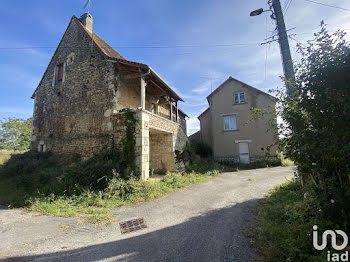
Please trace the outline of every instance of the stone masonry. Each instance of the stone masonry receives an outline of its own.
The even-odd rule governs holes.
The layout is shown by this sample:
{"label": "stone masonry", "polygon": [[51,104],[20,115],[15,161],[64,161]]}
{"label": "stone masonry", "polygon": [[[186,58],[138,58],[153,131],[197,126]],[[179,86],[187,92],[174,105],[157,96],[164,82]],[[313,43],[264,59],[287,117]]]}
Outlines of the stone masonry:
{"label": "stone masonry", "polygon": [[[87,158],[104,150],[121,149],[121,140],[125,134],[124,116],[120,109],[127,107],[132,108],[138,121],[136,133],[136,162],[142,174],[142,179],[147,179],[151,168],[156,171],[162,164],[168,170],[174,170],[174,149],[181,151],[187,140],[185,119],[186,115],[177,109],[177,101],[181,99],[159,76],[146,65],[134,62],[128,61],[106,43],[98,36],[92,32],[92,15],[85,15],[80,20],[73,16],[34,94],[33,132],[31,142],[31,150],[40,151],[49,151],[59,154],[79,154],[83,157]],[[143,73],[145,88],[143,96],[144,102],[142,108],[142,89],[140,92],[140,80]],[[162,162],[150,161],[150,155],[155,158]],[[150,148],[150,136],[154,144]],[[160,142],[164,148],[159,147]]]}

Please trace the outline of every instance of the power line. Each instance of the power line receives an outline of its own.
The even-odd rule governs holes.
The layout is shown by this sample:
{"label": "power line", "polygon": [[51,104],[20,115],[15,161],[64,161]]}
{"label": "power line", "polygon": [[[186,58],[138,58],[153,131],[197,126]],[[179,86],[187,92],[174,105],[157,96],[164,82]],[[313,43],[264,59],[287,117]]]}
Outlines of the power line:
{"label": "power line", "polygon": [[294,35],[294,37],[290,35],[289,37],[293,40],[300,44],[301,46],[306,47],[304,44],[296,39]]}
{"label": "power line", "polygon": [[[266,84],[266,80],[267,64],[268,48],[267,44],[265,47],[265,55],[264,72],[264,85]],[[266,17],[265,15],[265,36],[267,40],[268,28],[267,15]],[[268,4],[267,2],[265,8],[267,9]],[[273,33],[272,34],[273,36]]]}
{"label": "power line", "polygon": [[350,11],[350,9],[347,9],[345,8],[332,5],[318,2],[311,0],[303,0],[309,2],[311,2],[312,3],[321,5],[329,7],[343,10],[348,11]]}
{"label": "power line", "polygon": [[[114,47],[108,46],[101,46],[101,48],[106,49],[114,48],[117,49],[166,49],[187,48],[201,48],[222,47],[227,47],[240,46],[259,45],[259,43],[233,43],[231,44],[226,44],[204,45],[185,45],[163,46],[112,46]],[[28,46],[26,47],[0,47],[0,50],[17,50],[36,49],[54,49],[58,47],[50,46]],[[91,47],[73,46],[62,46],[59,48],[75,48],[88,49]]]}
{"label": "power line", "polygon": [[285,16],[292,2],[292,0],[290,0],[287,7],[286,8],[284,12],[284,16]]}
{"label": "power line", "polygon": [[289,0],[287,0],[284,2],[283,8],[282,9],[284,13],[285,10]]}

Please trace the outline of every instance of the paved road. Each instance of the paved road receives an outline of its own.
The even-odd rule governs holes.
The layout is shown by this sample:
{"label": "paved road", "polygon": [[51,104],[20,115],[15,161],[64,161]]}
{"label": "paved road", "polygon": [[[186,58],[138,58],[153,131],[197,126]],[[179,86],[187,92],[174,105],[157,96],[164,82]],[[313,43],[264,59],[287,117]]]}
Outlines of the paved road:
{"label": "paved road", "polygon": [[44,216],[34,217],[19,210],[0,210],[0,261],[202,261],[254,261],[255,254],[242,232],[254,221],[249,209],[256,205],[258,199],[262,198],[271,187],[293,177],[293,167],[277,167],[231,173],[224,173],[206,183],[194,185],[182,190],[167,195],[153,202],[143,203],[113,210],[113,213],[119,222],[133,218],[144,217],[148,227],[144,230],[121,235],[118,222],[111,225],[97,227],[87,224],[82,224],[73,219]]}

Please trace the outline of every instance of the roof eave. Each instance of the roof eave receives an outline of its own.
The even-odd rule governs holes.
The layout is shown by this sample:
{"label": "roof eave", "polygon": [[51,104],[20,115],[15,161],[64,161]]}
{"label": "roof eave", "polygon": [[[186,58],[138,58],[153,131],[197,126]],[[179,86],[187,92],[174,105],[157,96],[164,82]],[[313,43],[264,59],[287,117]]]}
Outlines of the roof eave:
{"label": "roof eave", "polygon": [[232,80],[251,88],[263,94],[268,96],[273,99],[277,102],[278,100],[277,98],[259,89],[254,87],[239,80],[231,76],[227,79],[221,84],[213,91],[206,97],[208,102],[209,102],[209,98],[215,93],[227,82]]}
{"label": "roof eave", "polygon": [[178,100],[184,102],[184,101],[173,89],[155,70],[151,67],[149,65],[148,67],[151,71],[151,73],[159,79],[173,94]]}
{"label": "roof eave", "polygon": [[210,108],[208,107],[207,109],[200,114],[197,118],[200,120],[201,117],[208,111],[209,111]]}

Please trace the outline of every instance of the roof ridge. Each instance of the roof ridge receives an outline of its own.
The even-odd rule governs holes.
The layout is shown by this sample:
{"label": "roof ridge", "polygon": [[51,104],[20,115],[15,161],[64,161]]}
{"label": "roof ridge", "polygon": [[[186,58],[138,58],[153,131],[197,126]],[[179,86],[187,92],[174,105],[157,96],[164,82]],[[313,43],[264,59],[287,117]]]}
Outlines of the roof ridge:
{"label": "roof ridge", "polygon": [[235,78],[231,76],[230,76],[222,83],[207,96],[207,100],[216,92],[226,83],[231,80],[235,81],[248,87],[254,89],[259,92],[272,98],[278,100],[277,98],[261,90],[246,83]]}
{"label": "roof ridge", "polygon": [[105,58],[116,61],[119,63],[124,64],[130,66],[137,66],[137,67],[150,69],[155,76],[162,81],[165,86],[180,100],[183,101],[183,100],[157,73],[149,66],[145,64],[128,60],[126,59],[98,35],[92,31],[87,30],[85,26],[81,22],[75,15],[73,15],[60,41],[42,77],[37,87],[33,93],[32,98],[34,99],[38,88],[41,84],[47,72],[48,68],[62,43],[64,36],[73,21],[85,32],[87,36],[91,39],[98,50]]}
{"label": "roof ridge", "polygon": [[104,55],[110,58],[112,58],[126,60],[121,54],[112,47],[97,34],[95,32],[91,32],[86,29],[86,28],[76,16],[71,17],[74,18],[77,23],[83,30],[92,40]]}

